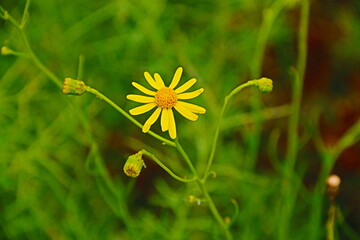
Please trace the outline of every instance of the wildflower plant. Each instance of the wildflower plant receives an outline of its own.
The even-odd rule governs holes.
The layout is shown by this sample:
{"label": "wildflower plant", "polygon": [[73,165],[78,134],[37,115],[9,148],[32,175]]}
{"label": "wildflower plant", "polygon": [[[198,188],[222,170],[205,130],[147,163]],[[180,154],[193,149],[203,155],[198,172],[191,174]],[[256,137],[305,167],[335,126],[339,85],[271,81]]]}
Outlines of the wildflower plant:
{"label": "wildflower plant", "polygon": [[[237,218],[238,210],[236,210],[232,218],[222,216],[215,204],[206,186],[206,182],[209,175],[216,175],[211,169],[220,130],[221,121],[223,117],[226,107],[230,99],[241,90],[250,86],[255,86],[262,92],[267,93],[272,90],[272,80],[265,78],[252,80],[238,86],[226,97],[215,131],[213,143],[205,172],[201,174],[196,169],[188,154],[180,144],[177,131],[175,120],[174,111],[175,110],[188,120],[195,121],[199,118],[197,114],[202,114],[206,113],[206,108],[183,101],[197,97],[204,92],[204,87],[191,92],[187,92],[196,82],[196,78],[192,78],[183,84],[180,84],[181,76],[183,72],[183,67],[178,67],[168,87],[159,74],[155,73],[153,77],[147,72],[143,73],[147,83],[154,89],[150,90],[136,82],[132,82],[132,85],[141,92],[147,95],[127,94],[126,99],[145,104],[129,110],[130,114],[103,94],[94,88],[87,85],[82,79],[81,75],[82,58],[79,59],[79,75],[73,78],[69,76],[65,78],[61,86],[58,77],[39,61],[37,57],[31,49],[23,29],[27,21],[28,13],[29,1],[27,1],[22,22],[19,23],[3,9],[1,13],[3,18],[12,22],[17,28],[22,36],[27,48],[27,53],[37,66],[58,85],[62,87],[62,92],[67,95],[82,95],[87,92],[93,94],[110,105],[144,132],[149,134],[166,145],[176,148],[188,166],[193,177],[184,177],[175,173],[159,159],[156,156],[144,149],[130,156],[125,163],[123,169],[125,174],[133,178],[139,176],[143,167],[145,167],[144,156],[158,164],[163,169],[172,177],[176,180],[185,183],[195,182],[199,188],[201,196],[197,197],[190,195],[188,198],[189,203],[196,202],[198,205],[205,201],[221,229],[226,239],[232,239],[232,235],[229,228],[233,219]],[[150,130],[151,127],[160,116],[161,131],[168,131],[171,141]],[[140,115],[156,108],[143,125],[130,115]],[[236,201],[232,200],[232,204],[238,209]]]}
{"label": "wildflower plant", "polygon": [[[149,74],[158,70],[145,65],[136,67],[143,69],[147,86],[142,85],[143,79],[126,79],[124,84],[135,87],[141,94],[132,90],[119,97],[119,104],[113,101],[94,87],[89,85],[91,81],[86,80],[83,75],[84,56],[80,56],[77,74],[68,74],[68,77],[60,78],[41,62],[36,54],[32,49],[24,29],[28,21],[30,0],[27,0],[21,21],[19,21],[0,6],[0,17],[11,24],[16,28],[23,43],[24,52],[18,52],[7,44],[0,48],[2,57],[13,55],[31,60],[39,70],[59,87],[63,94],[72,96],[66,97],[72,111],[77,113],[87,135],[80,139],[85,139],[89,153],[85,163],[85,168],[94,179],[112,213],[122,220],[127,230],[131,231],[137,222],[133,217],[133,213],[127,209],[126,197],[133,187],[131,179],[138,177],[148,169],[145,164],[149,161],[154,163],[182,186],[191,186],[192,191],[176,204],[177,209],[187,204],[191,204],[195,207],[209,208],[217,227],[213,229],[200,229],[202,231],[217,235],[217,239],[233,239],[233,225],[238,218],[240,208],[236,199],[229,198],[225,207],[214,201],[215,192],[212,184],[219,170],[215,166],[217,148],[226,111],[232,99],[244,89],[250,87],[256,88],[260,93],[267,94],[273,91],[273,81],[269,78],[261,76],[261,65],[266,41],[269,36],[270,29],[277,14],[287,7],[289,1],[274,1],[274,5],[264,12],[264,21],[259,30],[259,37],[255,44],[255,56],[250,65],[250,79],[233,88],[225,97],[219,108],[213,108],[206,104],[199,106],[187,101],[203,96],[212,91],[201,81],[199,88],[191,90],[197,81],[196,75],[183,82],[180,77],[188,74],[186,61],[182,61],[184,67],[177,67],[172,79],[163,79],[159,73]],[[102,101],[108,104],[139,129],[161,143],[160,148],[173,148],[177,154],[171,161],[185,162],[188,170],[180,173],[165,162],[160,153],[164,149],[152,149],[146,145],[134,144],[132,149],[121,161],[123,173],[119,171],[112,174],[128,176],[131,180],[128,187],[113,180],[103,162],[99,145],[91,130],[92,120],[87,113],[86,108],[78,103],[78,96],[92,94]],[[276,239],[285,240],[290,238],[289,223],[292,217],[300,183],[294,170],[299,146],[298,128],[302,86],[305,71],[306,55],[306,38],[309,10],[309,0],[301,2],[301,13],[299,39],[299,53],[298,64],[294,73],[294,82],[292,110],[288,110],[289,120],[288,143],[285,162],[280,164],[281,174],[279,195],[281,195],[276,214],[269,213],[265,216],[267,222],[269,215],[276,220],[276,230],[264,225],[264,232],[273,231]],[[212,137],[209,146],[204,148],[206,152],[205,162],[198,165],[191,142],[183,148],[182,143],[184,134],[178,122],[183,121],[192,130],[192,122],[198,120],[200,113],[202,119],[211,121],[208,112],[217,118],[211,125],[212,129],[208,129]],[[325,164],[320,176],[321,180],[326,178],[340,153],[355,142],[360,134],[360,120],[339,141],[333,149],[326,149],[319,134],[315,138],[315,143]],[[259,149],[261,122],[261,106],[258,94],[253,94],[250,99],[254,112],[255,133],[251,137],[249,155],[254,159]],[[326,187],[325,181],[320,181],[315,187],[316,191],[311,208],[315,213],[310,217],[311,226],[321,223],[322,195]],[[332,205],[327,226],[328,239],[333,239],[335,225],[335,196],[339,193],[337,185],[332,191]],[[232,166],[226,166],[232,170],[224,169],[224,173],[244,177]],[[142,104],[131,109],[126,109],[121,106],[128,104],[127,100]],[[310,233],[310,239],[316,239],[321,234],[316,226]],[[70,199],[62,202],[72,211],[75,205]],[[113,4],[95,14],[99,17],[118,3]],[[170,68],[163,68],[170,73],[180,64],[172,62]],[[86,239],[86,227],[79,233],[79,239]],[[136,119],[142,114],[149,114],[148,118],[143,122]],[[151,128],[157,120],[160,124],[161,132]],[[53,166],[49,171],[52,175],[61,171]],[[179,218],[186,219],[186,213],[178,211]],[[65,178],[58,177],[59,184],[66,184]],[[230,217],[225,208],[235,209]],[[247,226],[246,232],[251,236],[252,226]],[[68,229],[71,224],[67,222],[64,228]],[[47,229],[50,235],[54,234],[51,229]],[[251,208],[253,199],[248,199]],[[198,220],[194,219],[188,223],[189,225]],[[123,239],[131,239],[130,234]],[[95,81],[90,85],[98,85]],[[140,177],[137,181],[144,181]],[[166,235],[168,240],[172,236]],[[296,180],[291,178],[296,175]],[[69,217],[69,222],[74,218]],[[194,140],[199,136],[193,136]]]}
{"label": "wildflower plant", "polygon": [[[143,125],[129,115],[120,107],[104,95],[95,89],[88,86],[84,85],[82,81],[65,78],[63,89],[63,93],[68,93],[74,95],[79,95],[86,91],[95,95],[99,98],[107,102],[127,118],[138,126],[142,128],[142,132],[150,134],[165,144],[175,147],[179,152],[187,164],[193,176],[192,178],[185,178],[176,174],[152,154],[143,150],[129,157],[124,166],[124,170],[125,174],[131,177],[138,177],[144,163],[141,157],[144,155],[154,161],[175,179],[182,182],[196,182],[199,186],[203,196],[215,218],[223,230],[227,240],[232,238],[229,228],[231,221],[229,217],[222,217],[219,212],[207,190],[205,183],[210,174],[216,174],[211,169],[220,129],[220,125],[224,112],[225,108],[232,97],[244,88],[251,86],[257,87],[260,92],[267,93],[271,92],[273,87],[272,80],[268,78],[255,79],[242,84],[233,90],[226,98],[219,119],[215,134],[212,148],[206,170],[202,178],[200,177],[188,155],[181,145],[177,137],[176,127],[173,108],[177,110],[181,115],[190,120],[194,121],[198,119],[196,114],[202,114],[206,112],[205,108],[189,103],[184,102],[179,100],[191,99],[196,97],[203,93],[205,89],[201,88],[192,92],[183,93],[196,83],[196,79],[192,78],[178,88],[176,88],[180,80],[183,70],[180,66],[176,71],[169,87],[166,87],[164,82],[158,73],[154,73],[154,78],[147,72],[144,73],[145,79],[157,92],[148,89],[135,82],[131,83],[136,89],[150,96],[144,96],[131,94],[127,95],[127,99],[137,102],[146,104],[129,110],[130,114],[137,115],[145,113],[156,107],[156,109],[149,118]],[[170,138],[175,140],[173,141],[168,140],[149,130],[151,126],[159,117],[161,113],[161,127],[162,131],[169,131]],[[237,207],[236,201],[232,201],[233,205]],[[197,200],[198,204],[202,201]],[[232,218],[236,218],[235,214]]]}

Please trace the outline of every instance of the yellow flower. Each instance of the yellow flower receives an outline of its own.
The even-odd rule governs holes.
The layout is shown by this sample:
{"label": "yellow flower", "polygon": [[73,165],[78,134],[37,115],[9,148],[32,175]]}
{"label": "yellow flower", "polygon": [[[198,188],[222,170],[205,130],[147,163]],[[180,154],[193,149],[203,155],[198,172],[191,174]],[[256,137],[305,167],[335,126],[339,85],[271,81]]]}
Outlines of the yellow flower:
{"label": "yellow flower", "polygon": [[151,97],[132,94],[127,95],[127,99],[137,102],[146,104],[132,109],[128,112],[133,115],[139,115],[149,111],[154,108],[157,107],[156,109],[145,123],[142,130],[145,134],[159,117],[161,113],[161,118],[160,122],[162,131],[169,131],[170,138],[175,139],[177,135],[176,131],[176,127],[173,109],[174,108],[183,116],[192,121],[198,120],[197,114],[203,114],[207,111],[199,106],[181,101],[178,100],[192,99],[200,95],[204,91],[203,87],[193,92],[183,93],[195,84],[196,80],[194,77],[180,87],[176,88],[180,80],[182,74],[183,68],[179,67],[176,71],[169,87],[166,87],[161,77],[158,73],[154,73],[154,78],[147,72],[143,73],[147,82],[157,91],[152,91],[133,81],[132,85],[140,91],[150,96]]}

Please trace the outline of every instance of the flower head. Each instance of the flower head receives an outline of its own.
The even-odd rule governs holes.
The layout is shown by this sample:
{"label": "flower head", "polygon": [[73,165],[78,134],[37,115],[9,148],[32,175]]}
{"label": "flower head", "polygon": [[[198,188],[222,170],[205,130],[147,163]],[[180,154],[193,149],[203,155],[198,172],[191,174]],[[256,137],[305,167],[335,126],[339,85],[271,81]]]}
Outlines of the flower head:
{"label": "flower head", "polygon": [[83,81],[70,78],[65,78],[63,84],[62,93],[68,95],[81,95],[86,91],[87,87]]}
{"label": "flower head", "polygon": [[145,103],[144,105],[134,108],[129,111],[131,115],[139,115],[149,111],[156,107],[156,109],[145,123],[142,129],[143,133],[148,132],[152,124],[154,124],[161,114],[161,118],[160,122],[162,131],[169,131],[170,138],[175,139],[177,135],[176,130],[175,118],[174,117],[173,108],[183,116],[192,121],[198,120],[197,114],[203,114],[207,111],[199,106],[181,101],[180,100],[192,99],[200,95],[204,91],[203,87],[193,92],[183,93],[196,83],[196,79],[194,78],[190,79],[184,84],[177,88],[176,88],[180,80],[182,74],[183,68],[179,66],[174,75],[172,81],[168,87],[165,86],[164,82],[159,74],[155,73],[154,78],[147,72],[143,73],[147,82],[157,91],[153,91],[146,88],[135,82],[132,83],[133,86],[148,96],[137,95],[133,94],[127,95],[127,99],[141,103]]}
{"label": "flower head", "polygon": [[270,93],[273,89],[273,82],[272,80],[268,78],[263,77],[259,79],[252,80],[248,81],[254,83],[254,84],[258,89],[261,93],[266,93],[264,94]]}
{"label": "flower head", "polygon": [[129,156],[123,168],[124,171],[127,176],[135,178],[140,174],[142,167],[146,167],[142,158],[142,154],[139,152],[130,156]]}

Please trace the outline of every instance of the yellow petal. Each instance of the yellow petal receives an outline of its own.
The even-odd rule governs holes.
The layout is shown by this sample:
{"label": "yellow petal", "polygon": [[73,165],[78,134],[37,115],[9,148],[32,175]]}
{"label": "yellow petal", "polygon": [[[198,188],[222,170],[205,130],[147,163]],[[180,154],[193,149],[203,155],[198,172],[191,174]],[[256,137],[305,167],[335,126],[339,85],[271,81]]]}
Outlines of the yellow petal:
{"label": "yellow petal", "polygon": [[131,113],[129,114],[135,115],[139,115],[149,111],[155,107],[157,105],[154,103],[149,103],[132,109],[128,111]]}
{"label": "yellow petal", "polygon": [[187,93],[178,94],[177,97],[179,99],[191,99],[196,97],[200,95],[204,90],[202,87],[201,89],[199,89],[195,91]]}
{"label": "yellow petal", "polygon": [[171,83],[169,87],[170,89],[174,89],[176,87],[180,80],[183,70],[182,66],[181,68],[180,66],[176,71],[174,75]]}
{"label": "yellow petal", "polygon": [[158,118],[160,114],[161,110],[161,108],[157,108],[145,123],[142,129],[142,130],[144,133],[148,132],[151,126]]}
{"label": "yellow petal", "polygon": [[144,72],[144,76],[148,83],[154,88],[158,90],[160,89],[160,88],[156,82],[153,78],[148,72]]}
{"label": "yellow petal", "polygon": [[202,114],[206,113],[206,109],[204,108],[193,104],[180,101],[178,101],[176,105],[178,105],[184,108],[186,108],[192,112],[194,113],[198,113]]}
{"label": "yellow petal", "polygon": [[169,113],[168,109],[164,108],[162,111],[161,118],[161,127],[163,132],[168,130],[169,128]]}
{"label": "yellow petal", "polygon": [[158,73],[156,73],[154,74],[155,80],[157,84],[160,88],[164,88],[165,86],[164,82],[161,77]]}
{"label": "yellow petal", "polygon": [[169,117],[169,134],[172,139],[176,139],[177,134],[176,133],[176,126],[173,112],[171,108],[169,110],[168,108],[169,114],[168,113]]}
{"label": "yellow petal", "polygon": [[128,99],[136,102],[143,103],[148,103],[155,102],[155,98],[153,97],[142,96],[140,95],[130,94],[125,97]]}
{"label": "yellow petal", "polygon": [[141,85],[135,82],[132,82],[132,85],[140,91],[148,95],[155,96],[156,92],[149,90]]}
{"label": "yellow petal", "polygon": [[197,80],[195,79],[197,78],[193,78],[189,80],[184,84],[175,90],[176,93],[181,93],[187,90],[196,83]]}
{"label": "yellow petal", "polygon": [[183,107],[177,104],[173,107],[183,116],[188,119],[192,121],[196,121],[198,118],[198,116],[186,108]]}

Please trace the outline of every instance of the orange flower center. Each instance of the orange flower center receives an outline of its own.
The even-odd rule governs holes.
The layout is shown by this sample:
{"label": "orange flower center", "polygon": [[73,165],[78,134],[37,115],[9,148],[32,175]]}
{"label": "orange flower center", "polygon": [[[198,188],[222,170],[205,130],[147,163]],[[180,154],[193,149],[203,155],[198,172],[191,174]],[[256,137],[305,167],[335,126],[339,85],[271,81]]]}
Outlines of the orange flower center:
{"label": "orange flower center", "polygon": [[177,95],[174,90],[166,87],[163,88],[159,90],[158,91],[155,96],[155,102],[158,107],[163,108],[172,108],[177,102]]}

